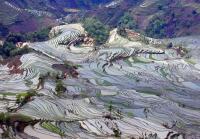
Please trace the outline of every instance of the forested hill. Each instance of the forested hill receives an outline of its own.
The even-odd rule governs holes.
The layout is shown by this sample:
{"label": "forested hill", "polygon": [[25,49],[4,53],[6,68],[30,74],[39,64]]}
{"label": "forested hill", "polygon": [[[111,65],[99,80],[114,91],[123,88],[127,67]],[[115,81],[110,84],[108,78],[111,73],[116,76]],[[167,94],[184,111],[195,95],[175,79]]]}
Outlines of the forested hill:
{"label": "forested hill", "polygon": [[114,27],[118,26],[120,19],[122,18],[124,24],[131,29],[137,30],[137,32],[141,32],[150,37],[159,38],[170,38],[183,36],[196,35],[200,35],[200,0],[125,0],[116,6],[111,8],[102,8],[95,11],[95,12],[91,11],[87,12],[86,16],[99,18],[104,23]]}
{"label": "forested hill", "polygon": [[63,19],[61,20],[69,23],[74,22],[78,22],[83,19],[89,17],[94,17],[99,19],[103,23],[108,25],[112,28],[119,26],[121,23],[127,28],[135,30],[146,35],[150,37],[159,38],[170,38],[183,36],[196,35],[200,35],[200,0],[0,0],[0,36],[5,36],[9,31],[14,32],[33,32],[47,26],[54,26],[60,24],[57,19]]}

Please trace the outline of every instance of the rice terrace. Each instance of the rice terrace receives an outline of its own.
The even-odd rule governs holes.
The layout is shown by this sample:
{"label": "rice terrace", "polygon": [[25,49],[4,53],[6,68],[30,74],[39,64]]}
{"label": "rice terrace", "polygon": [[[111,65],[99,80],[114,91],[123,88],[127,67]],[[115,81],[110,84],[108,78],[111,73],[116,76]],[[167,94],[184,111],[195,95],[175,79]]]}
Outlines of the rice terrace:
{"label": "rice terrace", "polygon": [[[39,33],[29,33],[26,37],[17,35],[11,35],[5,39],[0,51],[2,51],[0,59],[0,138],[5,139],[118,139],[200,139],[200,60],[199,56],[200,52],[200,35],[194,35],[170,37],[163,38],[150,36],[128,26],[123,26],[125,23],[122,17],[118,27],[109,27],[96,19],[84,17],[84,21],[69,22],[51,24],[46,30],[42,30],[42,38]],[[6,5],[22,14],[24,12],[35,16],[48,17],[54,16],[47,12],[26,8],[20,8],[16,5],[12,5],[12,1],[6,1]],[[111,1],[108,0],[96,9],[96,12],[103,7],[112,10],[125,1],[121,0]],[[143,9],[156,3],[159,0],[145,0],[139,6]],[[64,6],[65,12],[72,12],[71,16],[77,16],[82,11],[77,8],[72,6],[69,11]],[[129,15],[126,13],[124,18],[129,19]],[[14,46],[10,42],[14,40],[16,42]],[[44,37],[45,32],[48,32],[48,37]],[[90,14],[90,8],[85,15]],[[0,16],[3,15],[0,11]]]}

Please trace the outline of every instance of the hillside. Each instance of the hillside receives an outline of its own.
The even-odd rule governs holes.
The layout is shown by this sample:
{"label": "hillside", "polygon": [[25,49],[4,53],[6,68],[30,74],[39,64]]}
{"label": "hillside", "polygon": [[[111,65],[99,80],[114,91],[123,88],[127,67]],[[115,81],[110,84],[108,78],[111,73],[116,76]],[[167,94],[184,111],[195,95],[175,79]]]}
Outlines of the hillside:
{"label": "hillside", "polygon": [[200,28],[199,30],[200,23],[200,0],[133,0],[135,1],[129,0],[125,0],[120,2],[121,3],[114,7],[106,8],[101,8],[94,11],[96,12],[90,11],[85,14],[86,18],[88,16],[98,17],[102,22],[116,28],[120,18],[125,14],[123,13],[129,12],[131,18],[135,21],[137,25],[135,28],[138,31],[147,35],[151,37],[158,38],[162,38],[169,37],[169,38],[182,36],[195,35],[200,35]]}
{"label": "hillside", "polygon": [[33,1],[25,0],[21,1],[13,0],[1,0],[0,7],[0,28],[8,28],[0,31],[1,36],[6,34],[8,29],[12,32],[32,32],[47,26],[54,26],[66,21],[70,23],[79,21],[86,17],[94,17],[100,19],[103,23],[109,25],[112,29],[118,25],[120,19],[127,13],[129,13],[131,19],[132,18],[136,25],[132,29],[136,30],[150,37],[159,38],[168,38],[200,34],[200,29],[198,28],[200,24],[200,1],[196,0],[129,0],[103,0],[99,1],[93,0],[86,1],[78,0],[73,1],[57,0],[48,0],[44,1],[38,0]]}
{"label": "hillside", "polygon": [[2,28],[0,31],[0,38],[2,35],[2,37],[6,35],[8,31],[7,30],[11,31],[12,32],[32,32],[45,27],[48,26],[54,26],[59,24],[58,20],[57,19],[65,16],[69,14],[74,12],[78,12],[81,10],[89,10],[99,6],[99,4],[104,4],[111,1],[112,0],[103,0],[99,1],[95,0],[75,0],[71,1],[61,0],[45,0],[47,1],[40,0],[36,0],[32,1],[28,0],[0,0],[0,28]]}
{"label": "hillside", "polygon": [[200,139],[200,57],[200,0],[0,0],[0,139]]}
{"label": "hillside", "polygon": [[[199,46],[199,37],[192,37],[168,39],[163,40],[150,38],[128,29],[128,38],[124,38],[117,33],[117,29],[111,30],[109,38],[105,44],[95,46],[85,46],[85,40],[87,41],[86,31],[80,23],[57,26],[52,28],[49,35],[51,39],[40,42],[28,42],[18,48],[27,47],[33,51],[17,56],[2,60],[0,64],[1,69],[0,74],[0,97],[2,98],[0,105],[0,123],[3,133],[0,137],[21,138],[46,138],[59,139],[78,138],[99,139],[110,138],[163,139],[182,139],[199,138],[200,104],[199,100],[200,80],[200,62],[198,55],[200,51]],[[169,47],[168,43],[172,41],[172,45]]]}

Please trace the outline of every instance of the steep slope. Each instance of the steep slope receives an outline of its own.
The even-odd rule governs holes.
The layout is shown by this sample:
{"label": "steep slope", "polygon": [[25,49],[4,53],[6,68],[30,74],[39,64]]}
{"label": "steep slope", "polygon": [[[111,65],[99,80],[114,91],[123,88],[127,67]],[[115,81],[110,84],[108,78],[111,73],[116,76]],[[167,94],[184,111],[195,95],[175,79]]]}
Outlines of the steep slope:
{"label": "steep slope", "polygon": [[[42,26],[55,25],[59,23],[56,21],[61,21],[64,19],[69,22],[74,21],[88,17],[92,17],[99,18],[102,22],[111,26],[112,27],[116,27],[120,19],[125,13],[129,12],[131,17],[136,23],[135,29],[140,32],[145,34],[150,37],[158,38],[187,36],[188,35],[199,35],[200,33],[199,24],[200,26],[200,2],[197,0],[130,0],[103,0],[99,1],[93,0],[86,1],[82,0],[67,1],[63,0],[48,0],[44,1],[38,0],[34,1],[26,0],[21,1],[13,0],[1,0],[0,7],[0,23],[5,26],[12,31],[19,32],[32,31],[37,29],[42,23]],[[24,30],[19,30],[24,26]],[[56,20],[57,18],[62,20]]]}
{"label": "steep slope", "polygon": [[[162,40],[145,37],[148,42],[144,41],[144,36],[137,34],[133,42],[119,35],[116,29],[110,32],[110,37],[107,43],[96,50],[92,47],[86,47],[81,44],[70,45],[72,41],[76,41],[86,33],[81,24],[70,24],[54,27],[51,31],[51,39],[44,42],[35,42],[26,44],[36,51],[20,56],[12,67],[12,62],[0,65],[1,69],[0,74],[0,88],[1,92],[10,92],[1,94],[3,99],[1,106],[1,112],[6,112],[8,108],[17,107],[16,113],[28,116],[36,120],[37,124],[25,126],[21,131],[15,134],[20,138],[29,138],[29,136],[49,138],[86,138],[105,138],[109,137],[114,138],[118,136],[122,138],[168,138],[170,139],[183,138],[183,134],[186,138],[199,138],[200,105],[199,104],[200,73],[198,53],[195,53],[199,44],[198,38],[177,38],[166,40]],[[15,101],[17,94],[21,94],[29,89],[33,89],[37,92],[36,96],[32,97],[25,103],[17,106]],[[59,77],[66,89],[66,90],[59,95],[56,89]],[[177,46],[181,46],[190,50],[189,54],[193,53],[194,56],[190,57],[182,54]],[[77,77],[72,76],[75,71],[68,69],[71,62],[77,65],[76,70],[78,73]],[[45,78],[43,86],[37,87],[42,77]],[[165,48],[170,41],[174,44],[174,48]],[[18,68],[20,72],[10,72]],[[9,128],[11,134],[15,128]],[[65,78],[61,77],[67,74]]]}
{"label": "steep slope", "polygon": [[[30,0],[1,0],[0,3],[0,22],[1,26],[5,28],[5,27],[12,32],[32,32],[47,26],[53,26],[58,25],[58,21],[56,19],[67,15],[72,12],[78,12],[81,10],[87,10],[95,8],[99,6],[99,4],[104,4],[111,1],[112,0],[103,0],[99,1],[95,0],[75,0],[71,1],[61,0]],[[5,30],[0,30],[0,35],[4,37],[6,33]]]}
{"label": "steep slope", "polygon": [[116,27],[118,23],[120,18],[125,14],[123,13],[129,12],[132,18],[137,24],[135,29],[151,37],[158,38],[186,36],[189,35],[199,35],[200,33],[199,25],[200,25],[200,0],[133,0],[135,1],[129,0],[125,0],[120,2],[117,6],[105,7],[92,11],[87,12],[85,16],[90,16],[97,17],[103,22],[111,26]]}

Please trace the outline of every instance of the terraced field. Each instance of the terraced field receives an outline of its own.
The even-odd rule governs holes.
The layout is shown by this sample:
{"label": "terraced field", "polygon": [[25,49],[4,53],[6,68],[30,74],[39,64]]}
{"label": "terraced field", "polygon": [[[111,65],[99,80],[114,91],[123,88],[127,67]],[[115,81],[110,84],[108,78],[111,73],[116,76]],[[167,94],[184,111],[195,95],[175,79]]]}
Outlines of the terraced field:
{"label": "terraced field", "polygon": [[[152,43],[146,44],[142,41],[131,41],[118,35],[115,30],[111,32],[110,38],[105,46],[99,46],[100,49],[95,50],[91,47],[84,47],[80,44],[71,46],[71,42],[78,40],[85,32],[80,24],[73,24],[60,26],[53,28],[50,34],[51,37],[50,41],[30,43],[29,46],[36,51],[25,55],[20,58],[21,64],[17,67],[24,72],[12,74],[10,73],[11,67],[7,65],[1,65],[0,75],[0,89],[2,96],[0,107],[0,111],[4,112],[9,108],[17,107],[16,113],[28,116],[39,121],[35,124],[26,126],[22,132],[15,132],[13,138],[47,138],[51,139],[64,138],[68,139],[75,138],[96,139],[115,138],[120,137],[124,139],[133,138],[163,139],[200,138],[200,101],[200,62],[198,56],[199,48],[197,47],[199,44],[198,38],[178,38],[170,40],[158,40],[150,39]],[[62,83],[66,87],[66,91],[60,95],[57,94],[55,87],[57,83],[54,79],[50,77],[46,79],[43,87],[39,88],[37,86],[41,75],[47,75],[62,74],[62,70],[55,69],[53,65],[57,64],[61,65],[67,62],[78,66],[77,72],[79,73],[77,79],[70,75],[62,79]],[[23,105],[19,106],[15,102],[17,94],[27,91],[33,89],[38,93],[32,99]],[[175,48],[170,48],[162,47],[171,41],[175,45],[181,45],[189,50],[184,56]]]}

